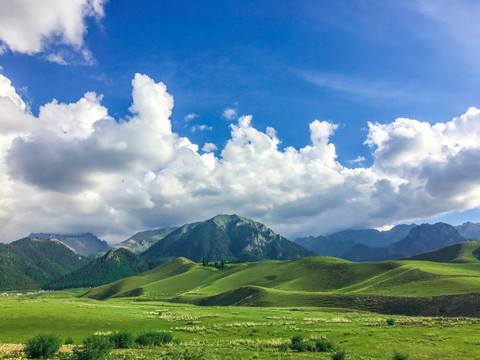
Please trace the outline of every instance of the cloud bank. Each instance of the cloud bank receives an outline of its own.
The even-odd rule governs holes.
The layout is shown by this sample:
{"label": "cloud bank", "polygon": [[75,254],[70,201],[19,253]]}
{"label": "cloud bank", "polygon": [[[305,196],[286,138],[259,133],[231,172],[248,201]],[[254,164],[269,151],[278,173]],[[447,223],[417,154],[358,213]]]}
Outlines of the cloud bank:
{"label": "cloud bank", "polygon": [[27,54],[45,53],[45,58],[49,61],[65,65],[71,57],[71,53],[67,48],[73,48],[83,59],[87,64],[94,60],[91,54],[84,44],[84,36],[87,30],[85,23],[85,18],[92,17],[99,19],[104,16],[104,4],[107,0],[44,0],[40,1],[34,0],[17,0],[13,1],[0,1],[0,54],[8,50],[15,52]]}
{"label": "cloud bank", "polygon": [[316,119],[309,125],[310,143],[299,149],[288,147],[281,149],[275,130],[269,126],[264,132],[252,126],[252,115],[242,116],[230,125],[231,137],[215,156],[216,145],[209,143],[199,146],[173,132],[170,119],[174,101],[164,84],[137,73],[133,80],[131,116],[124,119],[113,119],[101,103],[102,96],[90,91],[75,103],[65,104],[54,100],[40,108],[38,117],[34,117],[7,77],[0,75],[0,225],[4,233],[3,241],[10,241],[32,232],[68,232],[91,231],[109,240],[122,240],[138,230],[202,220],[220,213],[236,213],[261,221],[287,236],[319,234],[349,227],[378,227],[395,222],[473,208],[480,205],[480,110],[471,108],[463,115],[450,121],[433,125],[411,119],[398,119],[388,124],[370,123],[365,144],[371,148],[374,161],[371,167],[350,168],[337,162],[336,148],[329,140],[338,125]]}

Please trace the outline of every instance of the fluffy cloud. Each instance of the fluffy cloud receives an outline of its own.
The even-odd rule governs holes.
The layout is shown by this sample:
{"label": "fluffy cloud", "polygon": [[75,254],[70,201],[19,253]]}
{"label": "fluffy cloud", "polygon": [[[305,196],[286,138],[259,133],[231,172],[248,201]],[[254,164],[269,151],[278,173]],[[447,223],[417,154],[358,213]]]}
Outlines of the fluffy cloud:
{"label": "fluffy cloud", "polygon": [[211,152],[219,149],[217,147],[214,143],[205,143],[203,147],[202,146],[202,151],[207,152]]}
{"label": "fluffy cloud", "polygon": [[350,160],[348,160],[349,163],[354,164],[360,164],[364,162],[365,160],[366,162],[366,158],[362,156],[358,156],[357,158]]}
{"label": "fluffy cloud", "polygon": [[199,117],[199,115],[194,113],[191,113],[189,114],[184,117],[184,121],[187,122],[191,121],[198,117]]}
{"label": "fluffy cloud", "polygon": [[232,121],[238,118],[237,110],[232,108],[227,108],[223,111],[222,116],[222,117],[229,121]]}
{"label": "fluffy cloud", "polygon": [[[72,47],[81,54],[86,62],[92,62],[91,52],[84,48],[84,36],[86,32],[85,17],[94,17],[98,19],[104,16],[103,6],[106,0],[45,0],[41,1],[31,0],[18,0],[14,1],[0,1],[0,53],[10,50],[14,52],[29,54],[41,53],[49,50],[52,45],[63,45]],[[64,50],[59,52],[53,52],[46,55],[47,60],[61,64],[65,64],[68,53]]]}
{"label": "fluffy cloud", "polygon": [[212,126],[208,126],[208,125],[203,124],[201,125],[195,125],[191,127],[191,131],[193,132],[202,131],[211,131],[213,129]]}
{"label": "fluffy cloud", "polygon": [[163,83],[157,83],[147,76],[136,74],[133,80],[131,116],[124,119],[112,119],[101,102],[103,97],[90,91],[76,103],[62,104],[55,100],[41,107],[38,117],[33,116],[8,79],[0,75],[0,220],[5,240],[13,240],[32,231],[73,232],[90,230],[108,239],[120,240],[141,229],[201,220],[220,213],[237,213],[263,222],[287,236],[318,234],[353,226],[377,227],[394,222],[480,206],[480,110],[471,107],[465,114],[449,122],[432,125],[409,119],[398,119],[388,124],[370,124],[366,144],[371,147],[374,163],[370,168],[348,168],[337,161],[336,148],[329,140],[338,125],[315,119],[310,125],[310,144],[302,148],[279,148],[280,142],[273,127],[261,132],[252,125],[253,116],[242,116],[230,126],[232,135],[217,157],[212,151],[217,147],[209,142],[201,150],[188,139],[172,132],[170,117],[174,101]]}

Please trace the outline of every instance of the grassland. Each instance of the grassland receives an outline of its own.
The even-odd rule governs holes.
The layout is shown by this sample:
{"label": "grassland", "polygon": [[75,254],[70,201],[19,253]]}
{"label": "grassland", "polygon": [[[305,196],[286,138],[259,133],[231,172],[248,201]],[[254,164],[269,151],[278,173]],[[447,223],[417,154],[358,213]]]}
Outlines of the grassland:
{"label": "grassland", "polygon": [[[480,359],[480,320],[470,318],[445,318],[390,316],[341,309],[312,307],[268,307],[216,306],[210,307],[154,301],[134,301],[124,298],[102,301],[75,297],[75,293],[63,291],[36,295],[0,298],[0,343],[22,343],[39,331],[54,331],[64,339],[71,337],[77,345],[86,337],[96,332],[129,331],[136,334],[149,330],[171,331],[179,343],[159,348],[145,348],[129,350],[116,350],[111,358],[126,359],[175,358],[167,355],[189,348],[197,352],[205,352],[204,359],[330,359],[330,354],[312,353],[300,353],[289,350],[282,350],[282,344],[288,344],[292,336],[300,334],[307,340],[328,339],[349,353],[347,359],[390,359],[395,350],[410,354],[413,359]],[[393,318],[396,323],[392,326],[387,325],[386,318]]]}
{"label": "grassland", "polygon": [[426,261],[393,261],[370,263],[355,263],[340,259],[325,257],[312,257],[289,261],[269,261],[229,265],[225,270],[202,266],[182,257],[171,262],[160,266],[148,272],[93,289],[83,296],[98,299],[126,297],[148,300],[160,300],[209,305],[290,306],[326,306],[365,310],[388,314],[443,316],[480,316],[480,263],[438,263]]}
{"label": "grassland", "polygon": [[[395,350],[410,354],[411,359],[480,359],[480,262],[469,262],[448,264],[425,261],[394,261],[371,263],[355,263],[334,258],[311,257],[290,261],[268,261],[253,263],[230,264],[224,269],[202,266],[184,258],[179,258],[147,272],[89,290],[50,292],[0,298],[0,343],[23,343],[37,332],[52,331],[79,344],[86,337],[94,333],[128,331],[136,335],[146,331],[170,331],[178,342],[158,348],[144,348],[114,351],[111,359],[183,359],[179,354],[187,348],[201,355],[202,359],[330,359],[330,354],[292,351],[286,348],[292,336],[299,335],[312,343],[319,339],[328,339],[347,352],[347,359],[391,359]],[[394,325],[387,325],[387,319],[393,319]]]}

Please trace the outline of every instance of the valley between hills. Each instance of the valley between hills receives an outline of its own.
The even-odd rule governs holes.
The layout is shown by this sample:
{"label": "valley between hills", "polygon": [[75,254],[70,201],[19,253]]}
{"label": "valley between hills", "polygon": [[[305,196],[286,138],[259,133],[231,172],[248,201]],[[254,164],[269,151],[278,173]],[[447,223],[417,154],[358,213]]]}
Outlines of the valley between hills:
{"label": "valley between hills", "polygon": [[[220,215],[211,219],[177,228],[150,230],[136,234],[122,243],[110,247],[92,234],[76,235],[36,234],[9,244],[0,245],[0,288],[3,292],[0,302],[0,350],[0,358],[21,356],[22,347],[7,344],[21,344],[38,332],[55,332],[79,345],[88,335],[127,332],[136,335],[146,331],[159,331],[171,333],[176,342],[159,346],[142,346],[131,349],[115,349],[108,357],[114,359],[189,359],[226,358],[252,359],[332,358],[341,352],[346,359],[391,359],[401,355],[416,359],[477,359],[479,352],[478,332],[480,328],[480,241],[475,240],[478,223],[463,224],[463,229],[445,224],[401,225],[387,232],[372,230],[352,230],[327,236],[305,238],[292,242],[277,234],[263,224],[235,215]],[[334,249],[343,255],[371,261],[353,261],[333,256],[319,256],[319,248],[327,255]],[[335,347],[323,353],[314,346],[320,341],[328,341]],[[295,336],[301,336],[302,351],[293,344]],[[71,346],[62,348],[64,358],[70,357]]]}

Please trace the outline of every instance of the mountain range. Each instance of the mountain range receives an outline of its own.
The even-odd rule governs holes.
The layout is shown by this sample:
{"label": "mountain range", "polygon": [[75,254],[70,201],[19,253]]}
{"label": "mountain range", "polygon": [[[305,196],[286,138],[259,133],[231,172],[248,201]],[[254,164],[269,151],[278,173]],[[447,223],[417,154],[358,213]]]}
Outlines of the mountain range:
{"label": "mountain range", "polygon": [[[263,224],[235,215],[218,215],[206,221],[187,224],[179,228],[165,228],[139,232],[123,242],[110,247],[93,234],[69,235],[38,233],[8,244],[0,244],[0,290],[38,289],[42,287],[46,289],[58,289],[76,287],[96,286],[141,273],[176,257],[186,257],[196,262],[225,260],[230,261],[289,260],[316,255],[328,255],[355,261],[379,261],[404,258],[434,261],[469,259],[478,258],[472,250],[468,256],[462,255],[470,241],[479,235],[480,223],[465,223],[456,227],[444,223],[415,225],[399,225],[388,231],[382,232],[374,229],[348,230],[325,236],[303,238],[294,243],[275,233]],[[81,254],[96,254],[97,258],[87,258]],[[446,246],[440,253],[434,252]]]}
{"label": "mountain range", "polygon": [[456,227],[443,223],[436,224],[408,225],[398,225],[388,231],[380,231],[373,229],[347,230],[325,236],[298,238],[296,242],[322,256],[333,256],[353,261],[379,261],[393,259],[397,259],[435,250],[456,243],[480,239],[480,223],[465,223]]}
{"label": "mountain range", "polygon": [[[81,253],[96,254],[106,250],[105,243],[92,234],[72,235],[46,234],[38,234],[0,247],[0,290],[35,288],[58,289],[76,287],[97,286],[143,272],[172,258],[184,255],[201,262],[205,258],[212,261],[229,260],[252,261],[269,259],[274,260],[294,259],[314,255],[314,253],[284,238],[262,224],[236,215],[220,215],[205,221],[185,225],[178,229],[168,228],[140,232],[109,250],[103,255],[92,260],[77,254]],[[141,254],[136,254],[128,249],[132,250]],[[142,248],[148,249],[141,253]]]}
{"label": "mountain range", "polygon": [[128,250],[136,254],[139,254],[145,251],[154,244],[178,228],[174,227],[167,227],[164,228],[139,232],[134,235],[128,239],[120,243],[111,246],[112,249],[118,249],[123,248]]}
{"label": "mountain range", "polygon": [[29,235],[29,238],[45,239],[46,240],[52,239],[57,240],[61,242],[67,246],[73,251],[83,256],[92,256],[98,253],[106,251],[109,247],[106,241],[100,239],[96,236],[90,233],[74,235],[56,234],[50,233],[33,233]]}

